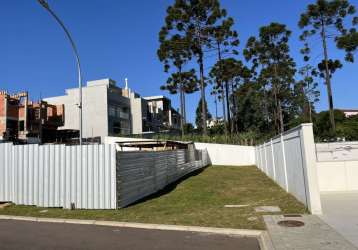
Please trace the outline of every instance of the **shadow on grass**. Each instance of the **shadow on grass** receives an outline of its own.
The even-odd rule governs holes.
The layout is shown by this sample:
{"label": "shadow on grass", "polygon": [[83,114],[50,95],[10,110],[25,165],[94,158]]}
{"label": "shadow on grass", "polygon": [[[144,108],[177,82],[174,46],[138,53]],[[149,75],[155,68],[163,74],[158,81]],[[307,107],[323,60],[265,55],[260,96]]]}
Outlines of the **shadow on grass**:
{"label": "shadow on grass", "polygon": [[124,207],[122,208],[128,208],[147,201],[158,198],[171,192],[176,189],[177,185],[190,178],[198,175],[204,171],[205,169],[209,167],[209,166],[202,168],[194,171],[182,177],[176,181],[170,184],[169,184],[162,189],[139,200],[135,202]]}

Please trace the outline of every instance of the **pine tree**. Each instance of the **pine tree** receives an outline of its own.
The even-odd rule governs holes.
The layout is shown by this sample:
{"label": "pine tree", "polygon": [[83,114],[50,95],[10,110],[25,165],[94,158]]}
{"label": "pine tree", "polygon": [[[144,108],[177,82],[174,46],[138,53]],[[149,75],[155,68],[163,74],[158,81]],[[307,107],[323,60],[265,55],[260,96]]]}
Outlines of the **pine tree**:
{"label": "pine tree", "polygon": [[[191,51],[196,58],[199,66],[200,80],[200,85],[201,97],[204,101],[202,104],[203,106],[205,102],[205,89],[204,64],[205,49],[207,48],[210,43],[210,39],[209,32],[226,13],[225,11],[220,8],[220,2],[217,0],[176,0],[174,4],[167,9],[166,24],[161,33],[163,37],[171,36],[174,34],[179,34],[184,37],[189,41]],[[207,134],[206,122],[207,118],[205,113],[202,113],[202,118],[204,126],[203,129],[203,135]]]}
{"label": "pine tree", "polygon": [[333,97],[331,83],[331,75],[329,65],[328,40],[331,38],[336,41],[339,37],[339,33],[347,33],[344,23],[349,16],[353,15],[356,11],[354,6],[350,4],[348,0],[317,0],[316,3],[308,5],[306,11],[301,16],[299,22],[299,27],[304,30],[300,38],[300,39],[305,42],[305,46],[301,51],[305,56],[306,62],[310,59],[309,55],[311,50],[307,39],[314,36],[318,36],[322,43],[324,72],[323,72],[327,89],[329,109],[330,113],[331,130],[334,135],[336,130],[334,114],[334,110]]}
{"label": "pine tree", "polygon": [[251,62],[253,67],[252,70],[255,74],[255,80],[261,83],[265,92],[265,96],[269,99],[267,108],[272,110],[272,114],[271,119],[274,123],[277,132],[282,132],[285,130],[284,119],[289,120],[285,116],[288,112],[293,100],[293,95],[292,86],[295,82],[294,77],[296,70],[296,65],[289,53],[290,51],[288,43],[291,33],[284,24],[272,23],[270,25],[262,27],[261,26],[258,38],[254,37],[249,37],[244,53],[246,60]]}

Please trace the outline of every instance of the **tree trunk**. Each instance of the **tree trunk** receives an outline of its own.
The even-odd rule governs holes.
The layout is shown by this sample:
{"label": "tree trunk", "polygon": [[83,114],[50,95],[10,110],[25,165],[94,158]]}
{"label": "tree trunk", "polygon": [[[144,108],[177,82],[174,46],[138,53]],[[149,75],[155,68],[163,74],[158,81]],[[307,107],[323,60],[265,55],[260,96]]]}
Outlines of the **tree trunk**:
{"label": "tree trunk", "polygon": [[279,133],[283,133],[284,131],[283,113],[282,110],[281,101],[278,97],[278,89],[277,82],[276,82],[278,78],[277,65],[276,63],[274,66],[274,73],[275,78],[273,82],[273,88],[275,103],[275,108],[277,113],[277,117],[276,117],[279,121],[279,127],[278,129]]}
{"label": "tree trunk", "polygon": [[183,93],[183,100],[184,114],[183,113],[184,119],[183,117],[184,121],[184,125],[188,124],[187,123],[186,108],[186,94],[184,90]]}
{"label": "tree trunk", "polygon": [[[223,84],[222,80],[222,78],[218,84],[221,85],[222,91],[222,96],[223,108],[224,126],[225,130],[225,134],[228,135],[229,127],[227,126],[229,126],[226,122],[226,118],[228,117],[228,120],[230,120],[229,117],[231,116],[227,116],[226,117],[225,104],[225,97]],[[223,73],[222,67],[222,63],[221,65],[222,60],[221,51],[220,43],[218,41],[217,43],[218,57],[220,73],[221,73],[221,78]],[[227,101],[227,110],[229,111],[228,103]],[[228,100],[227,97],[226,100]]]}
{"label": "tree trunk", "polygon": [[203,135],[207,135],[207,115],[205,95],[205,91],[204,74],[203,55],[201,52],[199,56],[200,74],[200,81],[201,97],[202,101],[201,105],[202,111],[202,119]]}
{"label": "tree trunk", "polygon": [[217,122],[218,119],[218,112],[217,97],[217,93],[214,94],[215,98],[215,118]]}
{"label": "tree trunk", "polygon": [[279,114],[280,128],[280,132],[282,133],[284,132],[284,128],[283,113],[282,108],[281,104],[282,105],[280,100],[278,100],[278,108]]}
{"label": "tree trunk", "polygon": [[184,106],[183,95],[184,87],[182,82],[181,71],[181,67],[179,67],[179,79],[180,83],[179,87],[180,101],[181,120],[180,118],[181,126],[181,134],[183,138],[185,134],[184,127]]}
{"label": "tree trunk", "polygon": [[233,82],[231,82],[231,86],[232,100],[232,106],[233,106],[232,110],[233,114],[232,112],[231,127],[231,133],[235,133],[235,123],[236,123],[234,118],[236,117],[236,99],[234,93],[234,87]]}
{"label": "tree trunk", "polygon": [[231,115],[229,95],[229,86],[227,81],[225,81],[225,85],[226,101],[227,116],[228,122],[228,127],[231,128]]}
{"label": "tree trunk", "polygon": [[324,21],[322,19],[321,24],[322,28],[321,32],[322,42],[324,52],[325,68],[325,77],[327,90],[329,109],[330,117],[331,129],[334,136],[336,132],[335,120],[334,113],[334,109],[332,92],[330,74],[328,62],[328,54],[326,38],[326,34]]}

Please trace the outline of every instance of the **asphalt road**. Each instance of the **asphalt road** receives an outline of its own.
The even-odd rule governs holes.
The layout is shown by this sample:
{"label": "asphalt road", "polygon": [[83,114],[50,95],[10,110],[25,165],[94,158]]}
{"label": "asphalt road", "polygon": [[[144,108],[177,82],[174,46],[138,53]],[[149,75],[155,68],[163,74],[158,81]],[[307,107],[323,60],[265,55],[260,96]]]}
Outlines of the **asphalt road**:
{"label": "asphalt road", "polygon": [[18,250],[22,249],[31,250],[76,250],[110,250],[114,249],[127,250],[260,250],[259,245],[257,240],[253,238],[246,238],[230,236],[176,231],[168,231],[110,227],[89,225],[60,224],[56,223],[45,223],[21,221],[0,220],[0,250]]}

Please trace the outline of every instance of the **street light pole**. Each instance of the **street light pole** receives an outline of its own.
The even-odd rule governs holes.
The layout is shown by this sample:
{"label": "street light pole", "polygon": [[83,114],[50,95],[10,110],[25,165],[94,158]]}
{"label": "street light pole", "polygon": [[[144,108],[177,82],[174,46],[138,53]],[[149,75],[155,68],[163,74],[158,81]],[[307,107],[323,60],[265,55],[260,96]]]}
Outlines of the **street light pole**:
{"label": "street light pole", "polygon": [[53,12],[49,6],[48,2],[45,0],[37,0],[55,19],[62,28],[64,31],[66,35],[69,40],[75,55],[76,59],[78,75],[79,98],[79,104],[78,102],[79,112],[79,125],[80,135],[79,142],[81,146],[82,144],[82,135],[83,131],[82,119],[83,121],[82,112],[82,76],[80,60],[78,52],[75,44],[68,30],[58,16]]}

